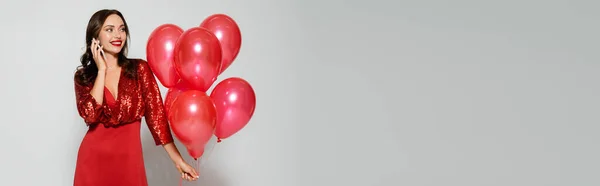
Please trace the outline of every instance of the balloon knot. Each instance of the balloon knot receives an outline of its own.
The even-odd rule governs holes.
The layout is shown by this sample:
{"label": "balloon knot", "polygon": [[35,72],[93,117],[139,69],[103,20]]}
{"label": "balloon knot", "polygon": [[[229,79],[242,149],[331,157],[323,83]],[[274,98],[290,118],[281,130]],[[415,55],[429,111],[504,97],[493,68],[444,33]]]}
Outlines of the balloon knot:
{"label": "balloon knot", "polygon": [[220,143],[221,141],[221,139],[219,137],[217,140],[217,143]]}

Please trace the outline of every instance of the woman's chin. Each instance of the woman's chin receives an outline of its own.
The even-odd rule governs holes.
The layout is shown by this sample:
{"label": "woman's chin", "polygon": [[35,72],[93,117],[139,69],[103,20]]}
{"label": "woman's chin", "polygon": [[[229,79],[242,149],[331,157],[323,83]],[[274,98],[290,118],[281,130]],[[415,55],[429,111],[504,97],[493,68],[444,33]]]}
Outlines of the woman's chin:
{"label": "woman's chin", "polygon": [[118,56],[117,55],[120,51],[121,50],[117,50],[113,51],[106,51],[104,52],[108,55]]}

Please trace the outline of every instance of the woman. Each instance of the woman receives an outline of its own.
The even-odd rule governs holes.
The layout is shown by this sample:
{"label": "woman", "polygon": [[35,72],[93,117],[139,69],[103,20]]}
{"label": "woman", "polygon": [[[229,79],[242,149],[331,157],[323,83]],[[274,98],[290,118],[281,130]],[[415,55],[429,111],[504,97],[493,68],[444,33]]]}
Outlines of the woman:
{"label": "woman", "polygon": [[146,61],[139,59],[128,59],[126,55],[129,35],[129,31],[123,15],[118,10],[100,10],[91,17],[88,24],[86,34],[86,52],[81,57],[81,64],[74,76],[77,107],[79,115],[83,118],[89,128],[79,148],[74,181],[74,185],[89,186],[147,186],[140,134],[141,120],[143,116],[157,145],[162,145],[172,160],[184,179],[191,181],[197,179],[198,175],[194,169],[184,161],[173,141],[158,86],[153,74]]}

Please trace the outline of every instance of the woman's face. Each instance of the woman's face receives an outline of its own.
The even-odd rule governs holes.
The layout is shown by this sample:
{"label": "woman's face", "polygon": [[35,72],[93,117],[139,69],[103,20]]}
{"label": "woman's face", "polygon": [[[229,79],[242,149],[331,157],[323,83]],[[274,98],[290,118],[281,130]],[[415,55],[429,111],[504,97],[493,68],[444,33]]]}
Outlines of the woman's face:
{"label": "woman's face", "polygon": [[126,41],[127,35],[124,23],[122,19],[118,15],[115,14],[108,16],[101,28],[98,37],[99,42],[100,40],[100,45],[102,46],[105,53],[116,55],[121,51]]}

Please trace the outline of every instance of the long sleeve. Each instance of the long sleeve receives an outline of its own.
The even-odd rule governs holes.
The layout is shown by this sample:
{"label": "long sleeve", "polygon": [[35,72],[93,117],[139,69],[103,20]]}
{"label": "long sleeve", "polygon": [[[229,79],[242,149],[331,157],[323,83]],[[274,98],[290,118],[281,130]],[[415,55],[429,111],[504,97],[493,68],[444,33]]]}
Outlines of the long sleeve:
{"label": "long sleeve", "polygon": [[173,138],[170,129],[162,99],[159,88],[154,75],[151,70],[147,62],[143,60],[139,60],[138,72],[139,72],[142,89],[145,108],[145,119],[149,129],[155,141],[155,145],[163,145],[168,143],[173,142]]}
{"label": "long sleeve", "polygon": [[75,81],[76,106],[79,114],[83,119],[88,126],[103,122],[109,117],[110,109],[106,104],[98,104],[96,99],[90,94],[91,88],[90,86],[84,86],[80,84]]}

